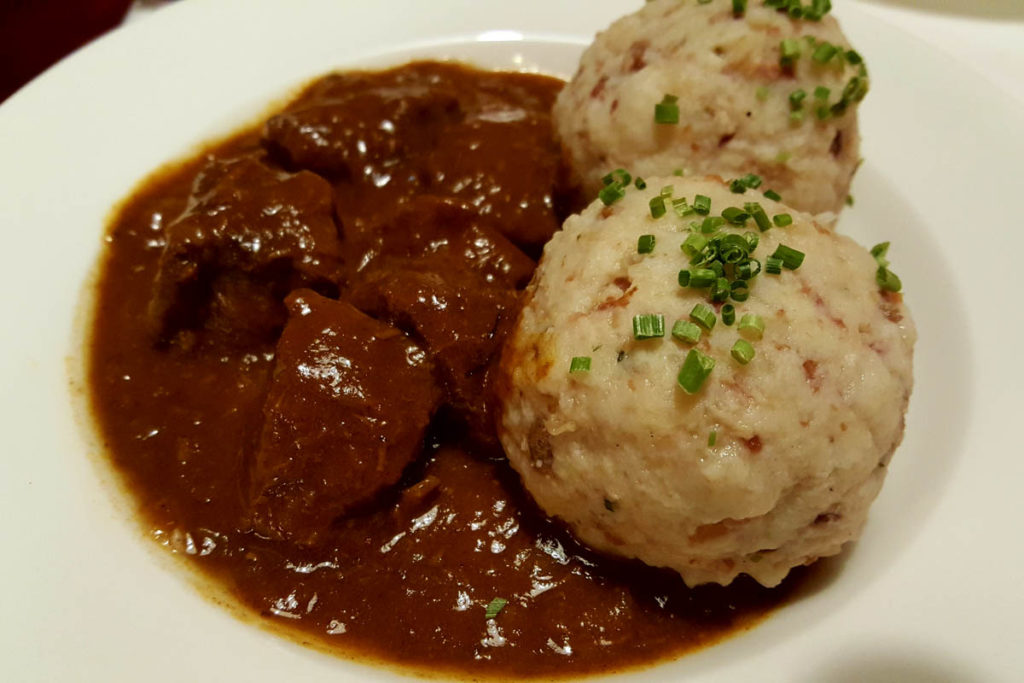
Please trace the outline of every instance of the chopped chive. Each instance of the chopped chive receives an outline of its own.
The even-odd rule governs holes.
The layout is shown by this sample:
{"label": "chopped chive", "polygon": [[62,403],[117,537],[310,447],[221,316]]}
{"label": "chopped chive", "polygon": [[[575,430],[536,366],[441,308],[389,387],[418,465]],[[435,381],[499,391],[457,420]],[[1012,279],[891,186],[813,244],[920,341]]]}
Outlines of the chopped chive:
{"label": "chopped chive", "polygon": [[748,188],[744,182],[740,179],[735,179],[730,182],[729,186],[731,191],[736,194],[741,194],[745,193]]}
{"label": "chopped chive", "polygon": [[728,279],[724,277],[718,277],[712,286],[710,294],[710,300],[715,303],[721,303],[727,301],[730,295],[730,284]]}
{"label": "chopped chive", "polygon": [[781,258],[770,256],[765,259],[764,269],[767,274],[781,274],[783,262]]}
{"label": "chopped chive", "polygon": [[702,269],[694,269],[690,275],[689,286],[692,288],[702,288],[707,287],[713,284],[717,277],[716,273],[710,269]]}
{"label": "chopped chive", "polygon": [[802,106],[803,100],[806,98],[807,94],[803,89],[799,89],[792,92],[789,96],[790,107],[794,110],[799,110]]}
{"label": "chopped chive", "polygon": [[707,215],[710,213],[711,205],[711,200],[709,197],[702,195],[696,195],[693,202],[693,208],[695,212],[701,215]]}
{"label": "chopped chive", "polygon": [[731,304],[725,304],[721,310],[721,316],[723,324],[730,327],[735,321],[735,315],[736,317],[735,307]]}
{"label": "chopped chive", "polygon": [[691,349],[684,362],[677,377],[677,382],[683,390],[692,395],[698,391],[712,371],[715,365],[715,360],[696,349]]}
{"label": "chopped chive", "polygon": [[728,207],[722,211],[722,217],[726,219],[729,222],[735,225],[743,225],[750,217],[750,215],[737,207]]}
{"label": "chopped chive", "polygon": [[848,63],[853,66],[859,65],[863,63],[863,59],[859,53],[854,50],[850,49],[845,52],[845,58]]}
{"label": "chopped chive", "polygon": [[742,16],[745,12],[747,7],[747,0],[732,0],[732,9],[734,17],[738,17]]}
{"label": "chopped chive", "polygon": [[675,176],[679,176],[681,177],[685,175],[684,169],[680,168],[678,168],[673,171],[673,175]]}
{"label": "chopped chive", "polygon": [[821,100],[827,100],[831,94],[831,90],[827,87],[823,86],[817,86],[814,91],[814,98]]}
{"label": "chopped chive", "polygon": [[825,64],[830,60],[839,52],[839,48],[827,42],[822,42],[817,46],[812,55],[812,59],[819,64]]}
{"label": "chopped chive", "polygon": [[871,248],[870,252],[880,267],[886,267],[890,264],[886,256],[890,246],[890,242],[886,241],[875,245]]}
{"label": "chopped chive", "polygon": [[655,235],[651,234],[640,235],[638,239],[637,252],[641,254],[645,254],[652,253],[654,249],[656,240]]}
{"label": "chopped chive", "polygon": [[740,279],[736,279],[730,285],[730,295],[733,300],[739,302],[745,302],[749,297],[749,284],[747,281]]}
{"label": "chopped chive", "polygon": [[876,273],[876,281],[880,288],[886,291],[895,292],[899,292],[902,288],[902,284],[900,279],[895,273],[880,265]]}
{"label": "chopped chive", "polygon": [[780,54],[781,52],[780,62],[783,67],[791,66],[800,55],[801,49],[798,41],[792,38],[788,38],[781,41],[780,46]]}
{"label": "chopped chive", "polygon": [[738,362],[743,365],[747,364],[755,357],[755,351],[753,346],[747,341],[743,339],[738,339],[732,347],[731,352],[732,357]]}
{"label": "chopped chive", "polygon": [[665,215],[667,211],[664,199],[663,197],[659,195],[651,198],[649,202],[650,211],[652,218],[657,219]]}
{"label": "chopped chive", "polygon": [[765,325],[761,316],[754,314],[744,314],[740,319],[737,329],[740,334],[748,339],[760,340],[763,336]]}
{"label": "chopped chive", "polygon": [[767,198],[777,202],[781,201],[782,197],[775,190],[769,189],[762,194]]}
{"label": "chopped chive", "polygon": [[763,232],[771,228],[771,222],[764,210],[758,202],[751,202],[746,204],[745,205],[745,209],[753,218],[759,229]]}
{"label": "chopped chive", "polygon": [[715,273],[715,278],[724,278],[724,267],[719,261],[713,261],[709,264],[709,268]]}
{"label": "chopped chive", "polygon": [[642,177],[637,177],[634,183],[635,187],[639,190],[644,190],[647,186],[646,182]]}
{"label": "chopped chive", "polygon": [[789,120],[792,125],[796,125],[801,123],[804,119],[804,111],[792,111],[789,115]]}
{"label": "chopped chive", "polygon": [[700,254],[703,249],[707,246],[707,239],[697,233],[690,233],[681,246],[681,250],[689,257],[692,258]]}
{"label": "chopped chive", "polygon": [[774,215],[772,219],[774,223],[777,227],[787,227],[793,223],[793,219],[791,215],[786,213]]}
{"label": "chopped chive", "polygon": [[624,187],[629,185],[632,181],[632,177],[630,173],[624,169],[618,168],[602,177],[603,184],[607,186],[617,184]]}
{"label": "chopped chive", "polygon": [[485,619],[494,619],[501,611],[507,605],[508,601],[500,597],[496,597],[485,607]]}
{"label": "chopped chive", "polygon": [[691,321],[679,320],[674,323],[671,333],[673,338],[689,344],[695,344],[701,339],[701,331],[699,327]]}
{"label": "chopped chive", "polygon": [[714,312],[706,305],[702,303],[697,303],[689,314],[690,319],[699,324],[710,332],[716,323],[716,317]]}
{"label": "chopped chive", "polygon": [[641,340],[664,337],[665,332],[664,321],[664,316],[660,314],[642,314],[633,317],[633,325],[634,339]]}
{"label": "chopped chive", "polygon": [[761,263],[756,259],[750,259],[750,260],[736,264],[735,273],[736,278],[745,280],[749,280],[757,275],[761,272]]}
{"label": "chopped chive", "polygon": [[851,195],[847,195],[846,199],[845,200],[846,205],[851,207],[854,206],[854,201],[855,203],[854,197]]}
{"label": "chopped chive", "polygon": [[591,357],[587,356],[579,356],[571,358],[569,373],[585,372],[589,372],[591,368]]}
{"label": "chopped chive", "polygon": [[712,233],[720,227],[725,224],[725,218],[713,216],[708,216],[702,221],[700,229],[701,233],[706,234]]}
{"label": "chopped chive", "polygon": [[717,439],[717,430],[713,430],[709,433],[708,442],[708,447],[711,447],[715,446]]}
{"label": "chopped chive", "polygon": [[816,110],[816,115],[818,119],[824,121],[831,117],[832,112],[830,107],[826,105],[820,105]]}
{"label": "chopped chive", "polygon": [[748,248],[748,254],[756,250],[759,243],[759,237],[758,233],[748,231],[743,234],[743,239],[747,242]]}
{"label": "chopped chive", "polygon": [[678,283],[680,287],[689,287],[691,280],[691,272],[685,269],[679,271],[678,276]]}
{"label": "chopped chive", "polygon": [[754,173],[749,173],[741,178],[742,182],[750,189],[755,189],[759,188],[762,184],[762,178]]}
{"label": "chopped chive", "polygon": [[605,206],[610,206],[620,200],[625,196],[625,190],[622,186],[613,183],[602,188],[599,193],[599,198]]}
{"label": "chopped chive", "polygon": [[783,244],[779,244],[772,256],[781,260],[784,267],[791,270],[795,270],[800,267],[805,257],[804,253],[800,251]]}
{"label": "chopped chive", "polygon": [[684,197],[680,197],[672,200],[672,206],[674,211],[678,217],[684,217],[693,213],[694,209],[690,207]]}
{"label": "chopped chive", "polygon": [[674,186],[670,185],[662,187],[659,193],[662,198],[670,198],[674,191]]}
{"label": "chopped chive", "polygon": [[678,124],[679,120],[679,114],[678,97],[666,94],[663,98],[661,102],[656,104],[654,110],[654,121],[658,124]]}

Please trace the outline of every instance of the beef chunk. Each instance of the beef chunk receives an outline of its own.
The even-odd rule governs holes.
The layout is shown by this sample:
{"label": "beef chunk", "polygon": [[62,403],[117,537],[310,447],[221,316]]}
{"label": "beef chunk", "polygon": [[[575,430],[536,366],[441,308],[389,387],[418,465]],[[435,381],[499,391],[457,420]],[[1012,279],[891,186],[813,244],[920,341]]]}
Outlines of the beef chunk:
{"label": "beef chunk", "polygon": [[444,124],[462,116],[456,95],[437,88],[396,82],[384,86],[361,73],[331,75],[323,79],[284,112],[269,119],[264,130],[264,142],[274,155],[291,167],[312,170],[333,179],[342,178],[356,180],[365,175],[371,181],[387,174],[387,169],[417,149],[430,147]]}
{"label": "beef chunk", "polygon": [[520,110],[506,110],[491,114],[485,113],[449,128],[444,140],[431,153],[426,163],[428,192],[456,197],[476,207],[480,214],[492,219],[506,237],[514,243],[532,252],[539,250],[561,225],[556,214],[557,193],[564,171],[558,163],[557,145],[551,135],[549,117],[526,114]]}
{"label": "beef chunk", "polygon": [[436,375],[445,392],[445,402],[464,423],[470,438],[477,443],[494,446],[494,399],[491,388],[491,368],[496,364],[503,341],[511,327],[518,309],[518,295],[513,289],[487,287],[473,271],[450,269],[444,272],[423,269],[430,265],[401,260],[389,260],[390,268],[376,268],[350,292],[350,299],[354,305],[374,316],[392,323],[420,340],[434,362]]}
{"label": "beef chunk", "polygon": [[341,246],[333,215],[333,201],[330,186],[318,176],[307,172],[292,174],[276,171],[250,156],[231,160],[213,160],[197,177],[186,211],[167,227],[148,315],[159,338],[167,340],[184,330],[202,330],[225,342],[243,345],[274,339],[286,317],[282,299],[293,288],[306,286],[328,291],[335,289],[341,266]]}
{"label": "beef chunk", "polygon": [[389,268],[388,262],[395,259],[416,260],[419,268],[442,272],[467,271],[480,277],[482,286],[499,287],[523,287],[528,282],[534,267],[534,262],[494,228],[493,221],[480,217],[474,209],[458,201],[430,196],[422,196],[401,205],[378,221],[362,229],[354,228],[346,232],[345,250],[346,262],[351,265],[350,276],[354,282],[376,268]]}
{"label": "beef chunk", "polygon": [[439,399],[439,391],[433,381],[431,364],[421,348],[397,329],[368,317],[346,303],[324,298],[309,290],[299,290],[286,297],[289,319],[278,343],[274,374],[263,410],[264,423],[249,472],[252,525],[257,532],[278,539],[290,539],[303,544],[314,544],[335,519],[368,503],[398,481],[405,467],[420,454],[425,430]]}

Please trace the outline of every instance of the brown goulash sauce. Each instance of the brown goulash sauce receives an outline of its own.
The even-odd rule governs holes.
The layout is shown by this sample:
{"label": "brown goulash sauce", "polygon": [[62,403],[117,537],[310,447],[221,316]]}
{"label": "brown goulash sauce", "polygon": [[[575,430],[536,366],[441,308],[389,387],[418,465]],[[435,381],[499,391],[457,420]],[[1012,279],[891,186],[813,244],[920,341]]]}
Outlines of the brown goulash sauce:
{"label": "brown goulash sauce", "polygon": [[[731,587],[689,590],[672,573],[597,556],[536,510],[503,457],[491,424],[490,373],[542,245],[576,204],[566,188],[548,113],[562,82],[542,76],[477,71],[456,65],[417,63],[381,73],[346,73],[323,77],[269,121],[151,179],[127,202],[109,229],[90,352],[91,398],[110,457],[129,482],[154,533],[260,615],[342,654],[469,676],[567,676],[610,671],[681,654],[756,620],[792,593],[793,580],[771,592],[742,579]],[[485,606],[498,596],[509,602],[495,619],[485,619]]]}

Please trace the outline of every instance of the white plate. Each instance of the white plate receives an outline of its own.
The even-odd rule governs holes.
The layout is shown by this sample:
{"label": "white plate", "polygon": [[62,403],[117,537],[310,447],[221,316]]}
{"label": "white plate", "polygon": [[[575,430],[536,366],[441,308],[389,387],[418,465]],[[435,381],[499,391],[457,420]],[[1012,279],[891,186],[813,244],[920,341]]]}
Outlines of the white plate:
{"label": "white plate", "polygon": [[[145,174],[203,141],[248,122],[304,80],[333,68],[394,62],[412,56],[458,57],[492,65],[570,74],[582,44],[630,6],[608,0],[582,2],[445,0],[365,3],[313,0],[270,3],[225,0],[181,3],[104,38],[55,67],[0,108],[0,226],[6,258],[0,274],[3,309],[0,489],[0,543],[4,616],[0,625],[0,660],[5,680],[177,681],[182,680],[390,680],[397,675],[325,656],[246,625],[207,601],[154,553],[94,460],[69,378],[82,353],[75,320],[108,212]],[[1024,464],[1020,437],[1022,372],[1019,267],[1024,246],[1019,205],[1024,116],[1011,102],[948,59],[846,5],[837,10],[846,30],[872,67],[873,90],[862,111],[865,163],[855,185],[856,204],[839,226],[865,243],[893,239],[891,255],[921,332],[907,434],[865,534],[831,580],[752,631],[697,654],[624,677],[628,680],[860,681],[1015,680],[1024,674],[1019,500]]]}

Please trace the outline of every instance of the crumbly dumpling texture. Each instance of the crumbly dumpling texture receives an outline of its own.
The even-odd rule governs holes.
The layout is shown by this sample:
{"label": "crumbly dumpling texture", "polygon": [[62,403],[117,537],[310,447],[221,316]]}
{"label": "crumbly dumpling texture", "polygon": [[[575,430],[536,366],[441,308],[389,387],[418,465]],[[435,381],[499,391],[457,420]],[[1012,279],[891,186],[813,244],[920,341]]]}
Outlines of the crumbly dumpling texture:
{"label": "crumbly dumpling texture", "polygon": [[[763,232],[753,256],[762,262],[782,243],[807,254],[800,268],[753,277],[748,301],[736,303],[737,321],[745,314],[760,315],[766,326],[752,362],[743,366],[729,355],[739,331],[719,320],[695,347],[717,362],[701,389],[690,396],[677,384],[677,375],[691,346],[670,336],[674,321],[685,320],[696,303],[707,302],[708,289],[680,288],[677,274],[689,264],[680,248],[693,217],[652,219],[648,201],[668,185],[691,202],[697,193],[711,197],[713,216],[743,201],[717,179],[649,178],[646,191],[632,190],[609,208],[597,202],[569,220],[547,245],[501,366],[499,434],[508,458],[541,508],[565,521],[582,541],[600,550],[677,570],[688,584],[729,583],[741,572],[769,587],[778,584],[792,568],[839,552],[844,543],[858,537],[902,433],[911,386],[915,329],[899,295],[881,292],[875,280],[876,262],[866,249],[818,224],[814,218],[761,197],[766,214],[792,213],[793,225]],[[632,326],[634,315],[664,314],[665,338],[635,341]],[[591,357],[591,371],[569,373],[572,357]],[[655,235],[654,252],[638,254],[638,238]]]}
{"label": "crumbly dumpling texture", "polygon": [[[702,5],[692,0],[654,0],[599,34],[583,55],[577,73],[558,97],[554,109],[555,128],[580,183],[591,198],[600,188],[603,174],[620,167],[642,176],[671,173],[680,168],[687,174],[716,174],[728,180],[751,172],[765,178],[765,187],[778,191],[788,205],[810,213],[840,212],[860,157],[856,102],[820,121],[817,108],[835,105],[862,68],[845,59],[849,44],[834,18],[827,15],[819,21],[797,20],[759,3],[750,3],[743,17],[734,18],[731,3],[721,0]],[[657,124],[654,119],[655,106],[666,94],[678,96],[679,124]],[[796,39],[801,51],[790,70],[780,64],[782,40]],[[812,53],[823,41],[843,49],[823,64],[813,60]],[[801,89],[807,94],[800,107],[803,121],[791,122],[790,94]],[[817,87],[829,88],[827,100],[814,97]],[[866,74],[856,85],[867,88]]]}

